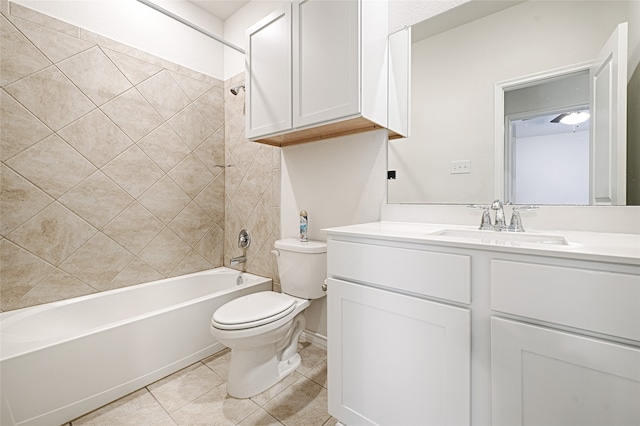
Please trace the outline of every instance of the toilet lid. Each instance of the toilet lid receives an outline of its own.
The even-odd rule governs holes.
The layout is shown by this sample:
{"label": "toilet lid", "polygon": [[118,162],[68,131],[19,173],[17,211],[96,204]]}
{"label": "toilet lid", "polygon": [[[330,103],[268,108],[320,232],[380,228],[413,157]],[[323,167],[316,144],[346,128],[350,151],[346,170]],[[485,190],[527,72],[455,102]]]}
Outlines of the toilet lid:
{"label": "toilet lid", "polygon": [[212,324],[217,328],[231,330],[251,328],[266,324],[277,320],[289,314],[295,309],[296,303],[295,299],[288,295],[271,291],[265,291],[242,296],[227,303],[215,311],[212,318]]}

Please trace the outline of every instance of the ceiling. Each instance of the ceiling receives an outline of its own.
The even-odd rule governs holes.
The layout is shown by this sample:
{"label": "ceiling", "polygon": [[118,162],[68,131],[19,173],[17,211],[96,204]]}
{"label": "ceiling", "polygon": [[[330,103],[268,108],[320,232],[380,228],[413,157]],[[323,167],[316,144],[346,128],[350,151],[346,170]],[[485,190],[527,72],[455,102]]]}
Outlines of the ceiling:
{"label": "ceiling", "polygon": [[199,7],[214,15],[224,21],[225,20],[239,9],[249,2],[249,0],[187,0]]}

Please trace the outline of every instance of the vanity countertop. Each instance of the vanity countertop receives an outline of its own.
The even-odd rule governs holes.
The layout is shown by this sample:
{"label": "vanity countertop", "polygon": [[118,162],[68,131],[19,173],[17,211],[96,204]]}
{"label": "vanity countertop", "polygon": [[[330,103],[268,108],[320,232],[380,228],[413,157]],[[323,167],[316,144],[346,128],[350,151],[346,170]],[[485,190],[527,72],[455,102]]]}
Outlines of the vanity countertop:
{"label": "vanity countertop", "polygon": [[[477,227],[469,226],[382,221],[325,229],[327,234],[354,237],[435,245],[473,249],[488,249],[494,251],[567,258],[581,260],[588,260],[635,265],[640,265],[640,234],[629,234],[548,230],[528,230],[523,233],[503,233],[492,231],[478,231]],[[569,244],[554,244],[535,242],[524,242],[526,238],[547,237],[565,239]],[[523,241],[519,241],[518,234],[522,235]]]}

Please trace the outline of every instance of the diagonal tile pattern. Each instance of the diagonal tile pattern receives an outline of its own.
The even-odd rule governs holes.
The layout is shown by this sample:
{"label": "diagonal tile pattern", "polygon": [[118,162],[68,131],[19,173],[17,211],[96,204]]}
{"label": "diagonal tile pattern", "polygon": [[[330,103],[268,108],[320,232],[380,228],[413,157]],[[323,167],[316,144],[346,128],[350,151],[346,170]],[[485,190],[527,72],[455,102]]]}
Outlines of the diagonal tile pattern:
{"label": "diagonal tile pattern", "polygon": [[239,253],[235,241],[241,228],[248,228],[255,241],[247,252],[249,261],[236,268],[268,277],[277,277],[274,259],[270,254],[275,239],[279,237],[279,199],[280,149],[253,144],[244,138],[244,91],[233,97],[227,88],[242,82],[242,74],[223,82],[19,5],[5,2],[0,15],[1,42],[0,47],[0,168],[2,183],[0,190],[0,243],[2,248],[0,312],[221,266]]}
{"label": "diagonal tile pattern", "polygon": [[235,399],[226,394],[226,382],[230,351],[226,349],[112,403],[72,421],[68,426],[113,424],[124,425],[166,425],[189,426],[195,425],[282,426],[335,426],[338,421],[327,412],[326,351],[306,343],[299,343],[299,351],[303,364],[308,367],[302,367],[266,391],[249,399]]}

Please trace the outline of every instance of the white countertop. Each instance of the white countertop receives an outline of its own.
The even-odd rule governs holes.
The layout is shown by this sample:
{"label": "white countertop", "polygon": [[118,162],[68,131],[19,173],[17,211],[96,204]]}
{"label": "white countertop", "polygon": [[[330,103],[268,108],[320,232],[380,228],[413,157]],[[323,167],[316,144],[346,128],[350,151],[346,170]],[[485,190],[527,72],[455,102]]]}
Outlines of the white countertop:
{"label": "white countertop", "polygon": [[473,235],[478,227],[438,224],[383,221],[325,229],[330,240],[332,236],[345,236],[407,242],[473,249],[485,249],[502,252],[549,256],[575,259],[619,263],[631,265],[640,265],[640,234],[629,234],[549,230],[528,230],[523,234],[561,236],[568,241],[569,245],[561,245],[501,240],[495,231],[481,231],[487,238],[472,238],[453,236],[433,235],[444,230],[472,231]]}

